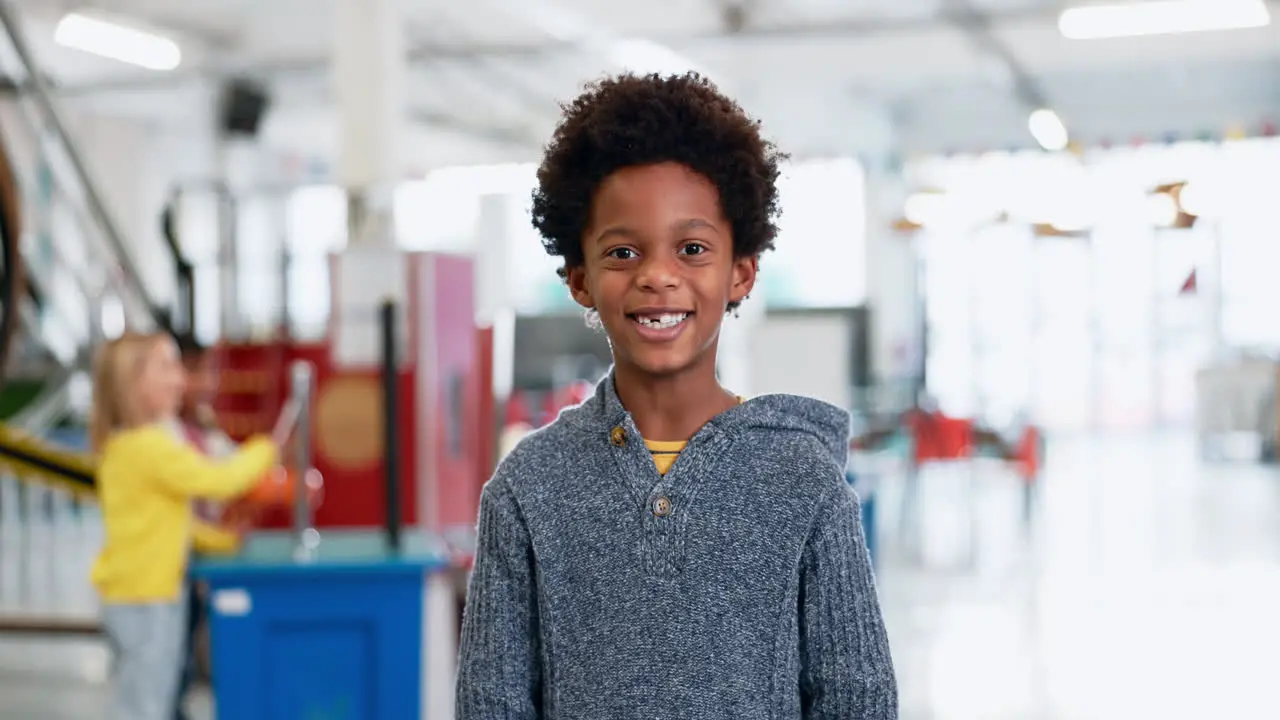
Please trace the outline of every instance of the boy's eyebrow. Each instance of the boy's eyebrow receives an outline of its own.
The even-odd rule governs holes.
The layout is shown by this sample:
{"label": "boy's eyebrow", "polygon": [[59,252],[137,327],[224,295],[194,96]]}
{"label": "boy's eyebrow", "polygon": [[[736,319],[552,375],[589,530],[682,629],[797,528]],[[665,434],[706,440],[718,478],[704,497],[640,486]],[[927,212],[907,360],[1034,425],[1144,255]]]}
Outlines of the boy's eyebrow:
{"label": "boy's eyebrow", "polygon": [[[719,234],[719,230],[712,222],[699,218],[690,218],[674,222],[671,227],[674,232],[684,232],[697,229],[709,230]],[[604,229],[595,235],[596,243],[612,236],[618,236],[632,240],[639,239],[640,233],[626,226],[616,225]]]}
{"label": "boy's eyebrow", "polygon": [[706,220],[699,218],[691,218],[676,223],[674,229],[684,231],[696,229],[703,229],[710,230],[717,233],[719,232],[718,228],[712,223]]}

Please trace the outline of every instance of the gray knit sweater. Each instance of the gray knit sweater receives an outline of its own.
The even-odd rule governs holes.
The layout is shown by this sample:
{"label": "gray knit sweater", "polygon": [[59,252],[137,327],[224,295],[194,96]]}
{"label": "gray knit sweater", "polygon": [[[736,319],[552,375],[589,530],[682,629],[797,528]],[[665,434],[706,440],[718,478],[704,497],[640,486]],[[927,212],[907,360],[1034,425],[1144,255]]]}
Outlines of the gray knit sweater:
{"label": "gray knit sweater", "polygon": [[463,625],[458,674],[458,720],[792,720],[878,720],[897,718],[896,682],[860,522],[857,499],[844,480],[849,416],[834,406],[797,396],[773,395],[752,399],[715,417],[696,434],[665,476],[659,475],[639,433],[607,377],[591,399],[525,440],[504,460],[482,494],[477,552]]}

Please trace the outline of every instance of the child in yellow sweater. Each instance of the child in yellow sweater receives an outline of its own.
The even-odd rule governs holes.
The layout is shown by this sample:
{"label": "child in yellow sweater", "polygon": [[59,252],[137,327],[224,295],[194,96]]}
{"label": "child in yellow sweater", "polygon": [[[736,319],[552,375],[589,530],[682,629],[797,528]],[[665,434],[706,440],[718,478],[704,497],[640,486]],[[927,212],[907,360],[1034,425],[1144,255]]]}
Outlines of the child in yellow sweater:
{"label": "child in yellow sweater", "polygon": [[193,498],[224,500],[246,493],[276,463],[279,451],[269,438],[252,438],[231,456],[219,461],[209,460],[185,441],[177,418],[187,378],[174,339],[162,334],[127,334],[103,346],[96,361],[90,435],[98,460],[97,486],[105,529],[104,547],[93,569],[93,581],[101,596],[104,628],[117,654],[111,720],[171,720],[181,670],[185,622],[185,570],[190,548],[211,551],[234,549],[238,541],[236,533],[195,521],[192,511]]}

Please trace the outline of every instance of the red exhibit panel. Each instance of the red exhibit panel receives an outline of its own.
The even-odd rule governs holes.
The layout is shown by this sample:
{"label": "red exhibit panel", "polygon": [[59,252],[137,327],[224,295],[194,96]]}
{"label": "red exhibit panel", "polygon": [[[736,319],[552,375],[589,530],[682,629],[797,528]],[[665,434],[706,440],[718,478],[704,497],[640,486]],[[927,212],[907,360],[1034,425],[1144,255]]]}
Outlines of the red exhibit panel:
{"label": "red exhibit panel", "polygon": [[[493,424],[492,401],[483,383],[489,365],[480,354],[485,337],[475,328],[472,265],[470,258],[428,253],[405,254],[408,296],[401,312],[408,330],[399,341],[404,351],[398,377],[396,432],[400,432],[402,521],[406,527],[417,526],[447,535],[460,547],[469,547],[477,516],[480,489],[489,470],[485,423]],[[324,477],[324,501],[315,514],[316,527],[373,527],[385,524],[384,399],[378,364],[344,365],[335,360],[331,338],[322,343],[296,344],[285,342],[229,344],[220,348],[220,389],[214,405],[226,430],[239,441],[256,432],[270,432],[289,393],[289,367],[297,360],[309,361],[315,369],[315,391],[311,429],[313,463]],[[282,528],[291,523],[287,509],[273,509],[260,522],[261,527]],[[333,256],[333,273],[341,272],[341,256]]]}
{"label": "red exhibit panel", "polygon": [[418,516],[423,526],[442,535],[457,547],[470,548],[477,515],[484,444],[480,428],[484,418],[482,373],[487,364],[481,361],[474,318],[473,262],[469,258],[439,254],[417,254],[412,264],[417,347],[417,382],[415,403],[418,411]]}
{"label": "red exhibit panel", "polygon": [[[334,367],[328,343],[291,345],[280,343],[235,346],[221,353],[219,392],[215,405],[221,424],[238,442],[255,433],[270,432],[288,394],[289,368],[297,359],[310,362],[316,371],[311,433],[313,462],[324,478],[324,501],[314,515],[317,527],[370,527],[384,523],[384,471],[383,400],[380,374],[374,369],[347,370]],[[414,392],[414,373],[410,366],[399,373],[400,398],[398,430],[402,433],[402,467],[413,467],[415,448],[412,442],[417,418],[409,399]],[[416,523],[416,484],[411,474],[402,478],[405,524]],[[265,528],[286,528],[292,520],[287,508],[272,508],[263,514],[258,524]]]}
{"label": "red exhibit panel", "polygon": [[218,375],[218,388],[212,403],[223,430],[234,439],[242,440],[255,433],[269,432],[282,406],[287,390],[287,356],[290,351],[287,344],[277,341],[262,343],[221,343],[213,349]]}
{"label": "red exhibit panel", "polygon": [[482,487],[494,469],[494,461],[496,457],[498,428],[496,421],[496,409],[494,387],[494,332],[492,327],[477,329],[476,348],[478,355],[478,409],[476,423],[478,446],[476,457],[476,482],[478,487]]}
{"label": "red exhibit panel", "polygon": [[[335,367],[327,346],[312,354],[298,357],[312,362],[316,369],[316,388],[313,408],[312,443],[314,464],[324,477],[324,502],[315,512],[316,527],[371,527],[385,523],[384,476],[385,469],[384,402],[380,372],[373,369],[351,369]],[[397,380],[399,397],[397,431],[401,433],[401,467],[413,467],[415,449],[411,439],[415,431],[415,419],[411,403],[402,401],[413,392],[414,374],[411,368],[401,368]],[[410,525],[419,521],[412,509],[417,488],[411,476],[401,478],[404,524]],[[277,522],[287,526],[289,517],[280,517]]]}

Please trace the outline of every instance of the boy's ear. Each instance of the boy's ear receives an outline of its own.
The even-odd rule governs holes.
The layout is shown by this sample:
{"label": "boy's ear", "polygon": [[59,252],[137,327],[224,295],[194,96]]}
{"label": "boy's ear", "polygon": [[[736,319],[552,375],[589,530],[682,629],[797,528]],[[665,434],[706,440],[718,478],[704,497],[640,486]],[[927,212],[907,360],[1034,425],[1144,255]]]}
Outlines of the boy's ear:
{"label": "boy's ear", "polygon": [[758,256],[751,255],[746,257],[736,258],[733,265],[729,300],[739,304],[748,296],[754,287],[758,271]]}
{"label": "boy's ear", "polygon": [[566,280],[573,300],[586,309],[595,309],[595,304],[586,285],[586,274],[584,266],[566,268]]}

